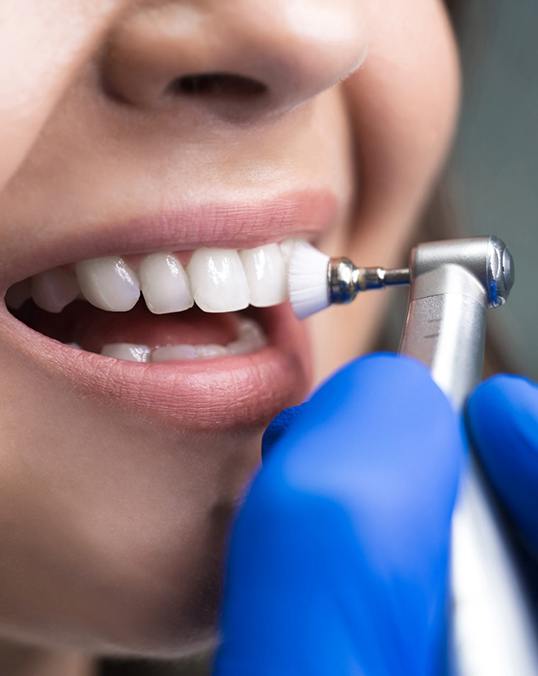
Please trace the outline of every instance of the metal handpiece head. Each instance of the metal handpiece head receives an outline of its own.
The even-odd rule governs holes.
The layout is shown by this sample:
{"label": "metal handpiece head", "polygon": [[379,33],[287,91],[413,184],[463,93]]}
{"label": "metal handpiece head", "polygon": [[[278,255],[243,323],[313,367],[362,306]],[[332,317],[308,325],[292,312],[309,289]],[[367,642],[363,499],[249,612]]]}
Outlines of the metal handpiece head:
{"label": "metal handpiece head", "polygon": [[[457,266],[471,274],[482,289],[489,307],[497,307],[503,305],[506,301],[514,282],[514,266],[512,257],[505,243],[497,237],[492,236],[433,242],[421,244],[415,248],[412,255],[411,268],[413,277],[417,278],[429,272],[433,272],[447,266]],[[431,295],[449,290],[443,288],[443,282],[441,277],[431,279]],[[440,288],[435,288],[438,282]]]}
{"label": "metal handpiece head", "polygon": [[490,307],[497,307],[505,303],[513,286],[515,278],[515,270],[512,255],[504,242],[498,238],[491,236],[489,242],[489,247],[490,251],[488,256],[487,273],[487,288],[488,300]]}

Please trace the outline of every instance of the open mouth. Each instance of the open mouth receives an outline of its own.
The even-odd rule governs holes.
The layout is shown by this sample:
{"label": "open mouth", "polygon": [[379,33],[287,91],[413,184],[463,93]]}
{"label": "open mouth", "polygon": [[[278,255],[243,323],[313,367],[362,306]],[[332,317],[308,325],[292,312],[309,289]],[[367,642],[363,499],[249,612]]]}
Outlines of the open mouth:
{"label": "open mouth", "polygon": [[19,249],[2,274],[14,281],[2,281],[6,301],[0,304],[0,339],[4,357],[17,372],[47,385],[45,396],[70,393],[74,406],[96,405],[99,410],[113,410],[147,420],[156,419],[179,430],[211,430],[264,425],[283,408],[300,402],[308,392],[312,368],[306,330],[294,315],[287,299],[287,263],[293,241],[316,238],[331,226],[339,210],[331,193],[311,191],[293,194],[256,205],[233,204],[192,207],[185,210],[84,227],[34,240]]}
{"label": "open mouth", "polygon": [[154,363],[203,360],[253,354],[267,346],[266,319],[263,309],[284,303],[287,298],[287,263],[294,240],[288,240],[241,251],[206,247],[190,252],[161,252],[140,256],[111,256],[93,259],[45,271],[12,286],[6,294],[6,304],[17,318],[33,330],[72,347],[131,362]]}
{"label": "open mouth", "polygon": [[138,411],[156,413],[188,427],[211,428],[264,421],[305,394],[309,377],[303,331],[287,302],[287,264],[294,239],[241,250],[203,247],[192,251],[147,253],[142,255],[108,256],[56,267],[10,286],[6,293],[4,330],[32,360],[36,360],[50,372],[55,372],[76,391],[134,404]]}

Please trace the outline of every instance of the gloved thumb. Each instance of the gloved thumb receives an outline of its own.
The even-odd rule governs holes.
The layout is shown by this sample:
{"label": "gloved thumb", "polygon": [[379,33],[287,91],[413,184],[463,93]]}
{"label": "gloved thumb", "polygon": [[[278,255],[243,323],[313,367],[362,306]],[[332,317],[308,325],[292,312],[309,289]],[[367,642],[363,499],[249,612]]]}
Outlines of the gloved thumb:
{"label": "gloved thumb", "polygon": [[503,375],[492,378],[480,385],[470,399],[467,409],[467,415],[471,437],[493,485],[523,537],[528,548],[538,557],[538,386],[520,377]]}

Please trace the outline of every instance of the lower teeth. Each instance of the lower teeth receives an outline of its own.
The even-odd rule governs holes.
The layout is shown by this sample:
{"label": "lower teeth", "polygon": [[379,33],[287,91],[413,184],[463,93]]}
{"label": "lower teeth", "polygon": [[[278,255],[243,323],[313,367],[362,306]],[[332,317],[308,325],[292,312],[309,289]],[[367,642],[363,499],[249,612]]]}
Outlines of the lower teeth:
{"label": "lower teeth", "polygon": [[224,356],[244,355],[253,353],[264,347],[267,343],[266,338],[260,326],[254,321],[250,319],[244,319],[239,322],[238,338],[224,346],[212,344],[204,345],[168,345],[151,348],[145,345],[122,343],[106,344],[101,350],[101,354],[118,359],[143,363],[160,363],[170,361],[188,361],[206,359]]}
{"label": "lower teeth", "polygon": [[123,360],[139,362],[146,362],[150,361],[151,350],[148,346],[123,343],[118,343],[116,344],[110,344],[103,346],[101,353],[102,355],[112,357]]}

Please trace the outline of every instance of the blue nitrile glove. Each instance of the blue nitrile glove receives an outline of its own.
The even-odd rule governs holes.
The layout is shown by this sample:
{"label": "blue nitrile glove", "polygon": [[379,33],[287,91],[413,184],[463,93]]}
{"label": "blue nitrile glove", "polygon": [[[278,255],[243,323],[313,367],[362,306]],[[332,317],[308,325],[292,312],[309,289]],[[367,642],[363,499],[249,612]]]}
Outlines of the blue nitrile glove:
{"label": "blue nitrile glove", "polygon": [[492,484],[520,532],[525,544],[538,560],[538,387],[527,380],[514,376],[497,376],[480,385],[470,399],[467,408],[467,416],[470,435]]}
{"label": "blue nitrile glove", "polygon": [[217,676],[409,676],[433,674],[442,649],[446,620],[450,525],[463,449],[459,419],[423,365],[404,357],[376,355],[351,363],[324,384],[307,404],[284,414],[267,432],[264,464],[250,488],[234,527],[225,587],[221,628],[222,637],[214,672]]}

